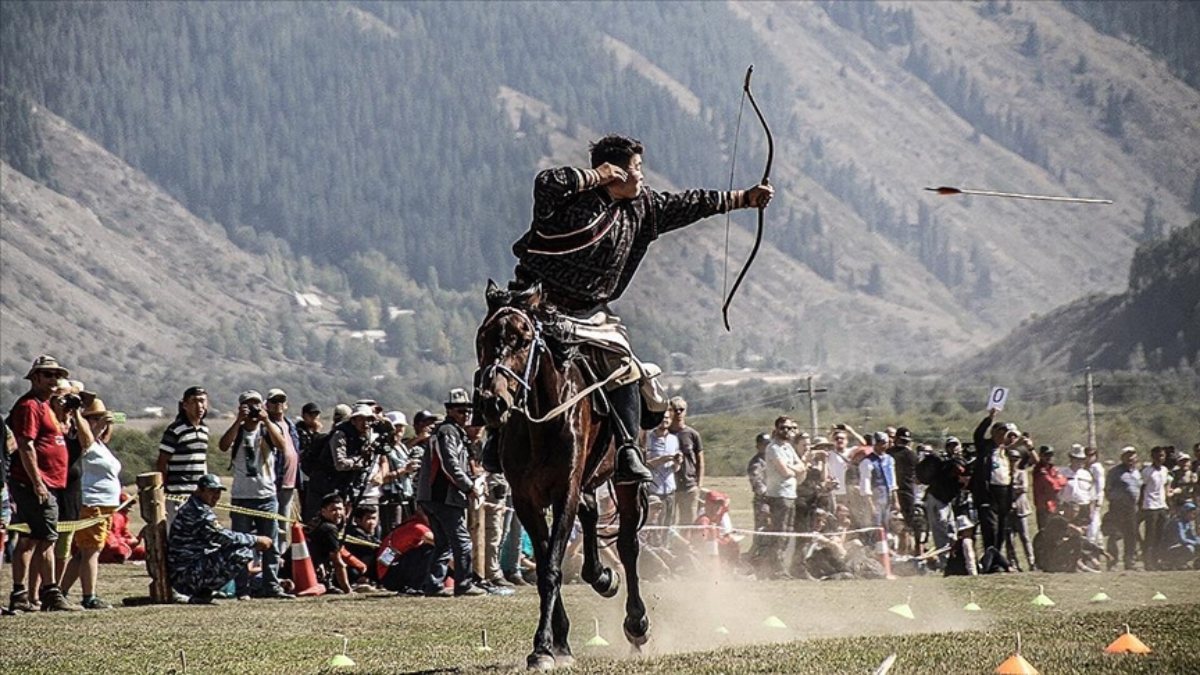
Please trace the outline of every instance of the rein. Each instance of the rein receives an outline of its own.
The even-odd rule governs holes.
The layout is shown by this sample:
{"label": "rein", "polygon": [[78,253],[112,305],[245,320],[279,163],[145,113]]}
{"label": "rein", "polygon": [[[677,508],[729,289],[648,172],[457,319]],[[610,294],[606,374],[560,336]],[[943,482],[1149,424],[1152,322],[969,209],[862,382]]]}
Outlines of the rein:
{"label": "rein", "polygon": [[523,375],[519,375],[510,368],[500,363],[501,357],[508,351],[506,346],[499,357],[484,370],[484,378],[490,378],[498,371],[519,384],[520,390],[511,411],[524,415],[528,422],[535,424],[545,423],[562,415],[579,402],[596,390],[609,384],[629,372],[631,364],[625,363],[603,380],[594,383],[577,392],[544,415],[536,417],[528,411],[528,400],[532,387],[530,383],[535,374],[535,367],[539,351],[548,348],[542,336],[542,323],[530,317],[526,312],[511,306],[501,308],[485,321],[483,328],[485,328],[505,314],[514,314],[530,324],[534,334]]}

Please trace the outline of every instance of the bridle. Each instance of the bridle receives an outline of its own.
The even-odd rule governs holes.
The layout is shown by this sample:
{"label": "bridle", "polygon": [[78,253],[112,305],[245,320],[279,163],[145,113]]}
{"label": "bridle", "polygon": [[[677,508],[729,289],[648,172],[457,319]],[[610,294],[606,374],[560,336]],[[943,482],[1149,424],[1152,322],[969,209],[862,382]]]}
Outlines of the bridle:
{"label": "bridle", "polygon": [[533,337],[528,348],[529,352],[523,374],[519,375],[503,363],[504,359],[513,354],[512,348],[506,344],[501,345],[498,353],[492,363],[483,368],[483,379],[489,380],[499,373],[518,384],[518,390],[513,402],[514,410],[524,412],[532,388],[530,383],[536,375],[536,371],[539,353],[547,347],[542,335],[542,323],[516,307],[506,306],[500,308],[485,321],[480,330],[481,334],[501,318],[508,315],[514,315],[530,327]]}
{"label": "bridle", "polygon": [[519,375],[501,362],[513,352],[508,345],[503,345],[493,362],[482,369],[482,379],[491,380],[498,372],[519,385],[512,407],[512,412],[521,413],[530,423],[537,424],[545,423],[562,415],[593,392],[606,386],[628,373],[632,366],[628,361],[614,370],[608,376],[582,388],[541,416],[535,416],[528,411],[528,400],[532,388],[531,383],[536,376],[540,352],[547,350],[547,345],[543,337],[543,323],[522,310],[512,306],[504,306],[487,318],[480,329],[481,336],[494,323],[504,316],[511,314],[516,315],[529,326],[533,334],[523,375]]}

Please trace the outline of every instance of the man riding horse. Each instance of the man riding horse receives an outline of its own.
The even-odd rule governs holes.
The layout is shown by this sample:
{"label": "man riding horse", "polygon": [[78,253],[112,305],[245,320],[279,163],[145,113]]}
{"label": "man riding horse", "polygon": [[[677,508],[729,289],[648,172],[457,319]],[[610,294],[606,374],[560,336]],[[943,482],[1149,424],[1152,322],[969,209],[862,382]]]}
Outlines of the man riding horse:
{"label": "man riding horse", "polygon": [[[518,260],[510,290],[524,290],[540,284],[542,301],[575,327],[576,335],[584,335],[641,366],[631,352],[626,331],[607,304],[621,297],[650,246],[660,235],[685,227],[709,216],[743,208],[765,208],[774,194],[770,185],[758,185],[746,190],[722,191],[694,189],[676,193],[658,192],[644,187],[642,145],[638,140],[611,134],[591,144],[591,169],[564,167],[543,170],[535,179],[533,218],[530,228],[512,247]],[[618,448],[614,484],[632,484],[653,481],[636,442],[637,429],[641,428],[642,400],[638,381],[651,375],[640,368],[630,368],[631,377],[616,379],[607,392],[609,406],[617,420]],[[486,467],[500,469],[494,444],[489,444],[483,458]],[[598,372],[601,379],[610,373]]]}

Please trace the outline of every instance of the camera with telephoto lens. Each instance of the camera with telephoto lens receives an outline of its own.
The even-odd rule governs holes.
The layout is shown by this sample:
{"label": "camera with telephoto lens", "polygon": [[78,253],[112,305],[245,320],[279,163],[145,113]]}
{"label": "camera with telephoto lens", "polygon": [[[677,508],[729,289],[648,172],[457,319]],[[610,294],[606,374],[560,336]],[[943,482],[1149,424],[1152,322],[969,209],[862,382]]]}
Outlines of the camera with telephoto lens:
{"label": "camera with telephoto lens", "polygon": [[376,435],[369,449],[376,454],[387,454],[389,448],[395,445],[396,441],[396,428],[388,419],[380,419],[371,422],[369,427]]}
{"label": "camera with telephoto lens", "polygon": [[61,397],[62,407],[67,411],[74,411],[80,409],[83,404],[82,398],[76,394],[67,394]]}
{"label": "camera with telephoto lens", "polygon": [[252,420],[258,420],[262,415],[262,408],[260,405],[252,404],[248,404],[246,418]]}

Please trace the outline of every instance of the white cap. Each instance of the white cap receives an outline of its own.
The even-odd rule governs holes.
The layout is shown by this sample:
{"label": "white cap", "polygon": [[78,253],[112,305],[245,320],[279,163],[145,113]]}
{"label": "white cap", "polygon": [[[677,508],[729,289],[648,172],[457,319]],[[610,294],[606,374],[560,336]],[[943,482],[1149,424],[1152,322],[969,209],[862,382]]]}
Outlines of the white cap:
{"label": "white cap", "polygon": [[395,426],[407,426],[408,422],[404,413],[400,411],[389,411],[383,416]]}

